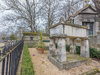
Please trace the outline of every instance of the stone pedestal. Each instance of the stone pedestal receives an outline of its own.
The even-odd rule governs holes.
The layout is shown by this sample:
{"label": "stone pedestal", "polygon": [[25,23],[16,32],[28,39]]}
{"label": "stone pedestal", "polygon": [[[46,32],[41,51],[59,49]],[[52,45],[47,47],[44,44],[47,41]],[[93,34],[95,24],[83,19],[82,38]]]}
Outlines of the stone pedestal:
{"label": "stone pedestal", "polygon": [[88,57],[87,58],[90,56],[89,49],[89,41],[87,40],[82,40],[81,45],[81,54],[80,55],[84,57]]}
{"label": "stone pedestal", "polygon": [[55,50],[56,50],[55,46],[55,42],[54,39],[50,39],[49,50],[50,54],[49,52],[49,56],[55,56],[56,55]]}
{"label": "stone pedestal", "polygon": [[64,38],[59,38],[58,41],[58,46],[57,59],[58,61],[64,63],[62,62],[66,62],[66,57],[67,59],[66,52],[66,43]]}
{"label": "stone pedestal", "polygon": [[76,47],[74,39],[71,39],[70,42],[71,43],[70,46],[70,53],[75,54],[76,52]]}

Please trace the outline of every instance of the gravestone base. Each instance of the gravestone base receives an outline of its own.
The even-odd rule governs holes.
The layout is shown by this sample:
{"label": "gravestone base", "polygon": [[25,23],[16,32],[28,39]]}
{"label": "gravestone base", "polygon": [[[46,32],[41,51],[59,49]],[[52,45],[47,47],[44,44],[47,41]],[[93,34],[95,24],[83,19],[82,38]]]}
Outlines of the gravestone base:
{"label": "gravestone base", "polygon": [[82,74],[80,75],[100,75],[100,73],[99,69],[95,68],[95,69],[89,71]]}
{"label": "gravestone base", "polygon": [[49,61],[57,67],[59,68],[59,70],[67,69],[66,70],[76,67],[77,67],[84,64],[88,63],[92,60],[87,59],[87,58],[83,60],[76,60],[76,59],[68,61],[67,63],[67,60],[65,64],[65,62],[63,63],[59,62],[55,57],[49,56],[48,57]]}

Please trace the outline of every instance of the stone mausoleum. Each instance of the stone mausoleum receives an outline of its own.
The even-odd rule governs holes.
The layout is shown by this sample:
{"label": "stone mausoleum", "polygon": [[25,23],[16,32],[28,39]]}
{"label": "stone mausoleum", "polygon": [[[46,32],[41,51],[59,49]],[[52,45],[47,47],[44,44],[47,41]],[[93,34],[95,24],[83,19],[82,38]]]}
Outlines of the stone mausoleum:
{"label": "stone mausoleum", "polygon": [[72,24],[76,24],[84,26],[88,26],[88,35],[92,36],[97,35],[97,33],[100,29],[98,19],[98,14],[95,7],[92,5],[89,4],[85,6],[74,14],[70,16],[70,19]]}
{"label": "stone mausoleum", "polygon": [[70,22],[71,24],[75,24],[78,25],[76,24],[83,26],[88,26],[87,32],[88,30],[89,41],[90,47],[95,48],[99,48],[100,50],[100,30],[99,19],[98,21],[99,17],[98,19],[98,14],[96,10],[95,6],[94,6],[90,4],[86,4],[85,6],[74,14],[69,17]]}
{"label": "stone mausoleum", "polygon": [[[68,37],[70,40],[70,44],[71,48],[70,52],[71,54],[75,54],[76,52],[76,48],[77,44],[76,46],[76,41],[74,41],[79,39],[81,42],[80,41],[81,46],[81,50],[80,55],[82,57],[89,58],[89,44],[87,32],[87,26],[83,26],[79,25],[69,24],[65,22],[64,21],[62,17],[59,22],[59,23],[56,24],[50,27],[50,44],[49,49],[50,53],[49,55],[49,59],[53,64],[57,65],[58,62],[58,66],[62,65],[60,68],[62,67],[65,68],[64,64],[65,65],[66,65],[67,59],[66,45],[66,41]],[[74,63],[72,67],[77,66],[78,66],[77,62],[75,65]],[[70,67],[67,63],[67,66],[66,66],[68,69],[68,65]],[[57,47],[56,49],[56,45],[57,43]],[[81,63],[79,62],[78,62],[79,64]]]}

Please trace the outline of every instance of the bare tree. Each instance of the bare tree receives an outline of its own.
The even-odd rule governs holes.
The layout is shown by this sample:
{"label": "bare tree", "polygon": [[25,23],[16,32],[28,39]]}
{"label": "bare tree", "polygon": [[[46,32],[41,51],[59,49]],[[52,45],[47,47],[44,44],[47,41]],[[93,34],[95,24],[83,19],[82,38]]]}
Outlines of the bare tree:
{"label": "bare tree", "polygon": [[43,0],[44,4],[43,2],[44,8],[42,12],[43,12],[42,15],[43,17],[44,15],[43,19],[44,17],[46,24],[45,22],[46,26],[46,32],[49,33],[49,27],[55,23],[56,21],[57,18],[58,20],[58,15],[57,17],[58,13],[57,14],[58,10],[57,10],[59,7],[58,8],[59,4],[59,0],[58,1],[56,0]]}
{"label": "bare tree", "polygon": [[64,17],[66,20],[69,16],[70,15],[74,13],[78,10],[80,5],[78,4],[80,3],[84,0],[62,0],[64,1],[58,0],[42,0],[43,2],[44,7],[42,11],[42,15],[45,20],[46,24],[45,22],[46,26],[46,32],[49,33],[49,27],[54,24],[58,21],[60,17]]}
{"label": "bare tree", "polygon": [[10,9],[10,13],[5,16],[4,19],[4,20],[9,21],[18,22],[26,24],[31,30],[32,32],[36,32],[38,30],[36,29],[38,22],[37,24],[38,21],[36,20],[38,20],[41,9],[43,8],[40,3],[42,3],[40,1],[36,0],[1,0],[3,1],[5,5],[4,4],[3,8],[5,11],[9,11]]}
{"label": "bare tree", "polygon": [[99,19],[99,31],[100,29],[100,0],[93,0],[94,3],[98,13]]}
{"label": "bare tree", "polygon": [[64,2],[61,7],[61,10],[60,15],[62,15],[63,16],[65,20],[71,15],[74,14],[78,9],[79,11],[80,6],[81,8],[80,4],[81,2],[81,6],[83,1],[84,0],[64,0]]}
{"label": "bare tree", "polygon": [[100,0],[93,0],[94,3],[98,12],[100,13]]}

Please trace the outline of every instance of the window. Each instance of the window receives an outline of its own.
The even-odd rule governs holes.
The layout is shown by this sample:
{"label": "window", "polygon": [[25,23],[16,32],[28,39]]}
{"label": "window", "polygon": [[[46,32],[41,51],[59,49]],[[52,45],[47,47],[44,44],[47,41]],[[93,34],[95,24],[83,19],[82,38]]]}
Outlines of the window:
{"label": "window", "polygon": [[93,35],[93,24],[95,23],[91,22],[82,22],[83,27],[84,26],[88,26],[88,35]]}
{"label": "window", "polygon": [[33,37],[30,37],[31,42],[33,39]]}
{"label": "window", "polygon": [[74,24],[74,19],[72,19],[72,23]]}

